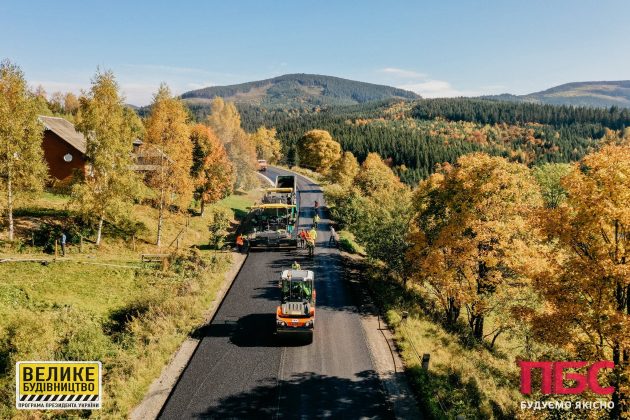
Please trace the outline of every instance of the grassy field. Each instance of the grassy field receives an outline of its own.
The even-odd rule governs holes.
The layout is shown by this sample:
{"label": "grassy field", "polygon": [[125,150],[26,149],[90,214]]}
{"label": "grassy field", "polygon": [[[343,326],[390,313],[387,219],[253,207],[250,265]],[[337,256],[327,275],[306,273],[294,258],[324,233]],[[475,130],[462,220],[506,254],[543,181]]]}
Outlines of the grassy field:
{"label": "grassy field", "polygon": [[[231,255],[208,249],[207,217],[170,214],[166,220],[164,233],[165,245],[159,249],[155,246],[157,211],[149,206],[138,205],[134,209],[134,217],[143,227],[135,239],[123,236],[113,224],[105,227],[103,245],[98,249],[87,235],[82,246],[76,243],[69,245],[66,257],[60,257],[53,261],[53,254],[38,245],[32,246],[33,233],[46,224],[68,227],[71,214],[67,209],[68,196],[46,193],[16,211],[18,241],[12,245],[5,244],[0,249],[0,258],[28,258],[46,260],[45,264],[38,262],[9,262],[0,264],[0,418],[66,418],[71,417],[124,418],[140,402],[150,385],[182,342],[200,325],[224,278],[224,274],[231,262]],[[101,360],[104,368],[104,408],[100,411],[35,413],[15,410],[15,362],[21,360]],[[261,193],[255,190],[230,196],[215,205],[231,209],[237,215],[242,215]],[[167,270],[159,264],[140,263],[140,253],[171,253]]]}

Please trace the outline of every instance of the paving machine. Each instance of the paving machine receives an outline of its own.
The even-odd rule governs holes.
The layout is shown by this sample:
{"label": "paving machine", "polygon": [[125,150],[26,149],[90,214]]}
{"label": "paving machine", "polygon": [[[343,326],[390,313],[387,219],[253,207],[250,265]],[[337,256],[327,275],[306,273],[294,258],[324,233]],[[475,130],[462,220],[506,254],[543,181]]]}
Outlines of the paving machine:
{"label": "paving machine", "polygon": [[250,222],[251,229],[248,235],[249,249],[274,248],[297,248],[297,230],[299,214],[299,199],[296,189],[295,176],[277,176],[275,187],[267,188],[260,204],[251,207]]}

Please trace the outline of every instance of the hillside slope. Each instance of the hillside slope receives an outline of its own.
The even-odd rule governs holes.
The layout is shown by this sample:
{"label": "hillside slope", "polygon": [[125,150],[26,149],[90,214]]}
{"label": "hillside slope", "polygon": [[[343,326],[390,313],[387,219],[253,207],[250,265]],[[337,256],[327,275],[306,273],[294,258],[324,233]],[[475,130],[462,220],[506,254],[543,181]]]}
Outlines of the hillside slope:
{"label": "hillside slope", "polygon": [[227,86],[215,86],[187,92],[180,96],[190,105],[202,105],[210,102],[212,98],[219,96],[239,104],[253,105],[271,109],[299,109],[330,106],[335,105],[350,105],[385,99],[417,99],[421,97],[412,92],[388,86],[374,84],[355,81],[329,76],[306,74],[289,74],[269,79]]}
{"label": "hillside slope", "polygon": [[565,105],[599,107],[609,107],[613,106],[630,108],[630,80],[623,81],[607,81],[577,82],[560,85],[546,90],[525,95],[515,95],[507,94],[491,96],[485,96],[488,98],[505,101],[528,102],[556,105]]}

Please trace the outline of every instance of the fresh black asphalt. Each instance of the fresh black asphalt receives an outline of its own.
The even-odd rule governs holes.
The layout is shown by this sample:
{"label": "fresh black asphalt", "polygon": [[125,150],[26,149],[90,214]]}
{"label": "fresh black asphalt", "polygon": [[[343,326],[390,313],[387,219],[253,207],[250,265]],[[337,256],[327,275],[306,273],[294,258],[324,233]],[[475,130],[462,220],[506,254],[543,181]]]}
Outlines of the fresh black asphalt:
{"label": "fresh black asphalt", "polygon": [[[160,419],[224,418],[348,418],[391,418],[392,414],[373,366],[361,326],[360,317],[351,295],[342,278],[342,268],[338,251],[328,245],[328,220],[323,217],[318,230],[316,256],[311,260],[304,250],[251,252],[212,321],[198,332],[201,342],[160,413]],[[309,344],[302,340],[280,340],[274,335],[275,311],[279,299],[278,280],[282,269],[289,268],[296,259],[304,269],[315,270],[317,301],[316,323],[313,342]],[[298,187],[301,192],[301,228],[311,228],[314,201],[324,204],[320,186],[298,176]],[[269,168],[266,175],[275,181],[275,175],[287,173],[277,168]]]}

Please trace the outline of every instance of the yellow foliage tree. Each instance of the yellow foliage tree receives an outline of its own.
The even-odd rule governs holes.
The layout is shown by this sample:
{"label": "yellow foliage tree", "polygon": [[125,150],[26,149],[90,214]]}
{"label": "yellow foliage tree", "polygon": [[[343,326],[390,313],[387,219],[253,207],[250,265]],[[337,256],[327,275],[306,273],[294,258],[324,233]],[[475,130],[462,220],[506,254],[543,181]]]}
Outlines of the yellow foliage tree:
{"label": "yellow foliage tree", "polygon": [[613,397],[615,407],[610,418],[619,418],[621,411],[630,412],[629,398],[630,358],[630,145],[616,145],[612,142],[599,151],[588,155],[564,178],[562,183],[568,195],[565,205],[546,213],[547,232],[560,242],[554,259],[556,276],[545,276],[537,283],[550,303],[548,310],[536,320],[542,338],[561,345],[583,360],[613,360],[617,367],[612,379],[615,390]]}
{"label": "yellow foliage tree", "polygon": [[38,99],[28,90],[26,81],[20,69],[6,59],[0,63],[0,189],[6,198],[6,207],[8,222],[8,241],[14,241],[14,228],[13,211],[16,197],[21,193],[34,193],[42,190],[44,183],[47,178],[47,168],[41,147],[43,127],[37,120],[37,114],[39,107]]}
{"label": "yellow foliage tree", "polygon": [[[455,323],[462,308],[466,308],[472,334],[479,340],[484,338],[484,319],[493,311],[510,303],[521,288],[527,288],[531,272],[540,258],[535,252],[536,232],[530,225],[530,210],[542,204],[538,187],[526,166],[479,153],[462,156],[454,166],[446,166],[442,172],[433,175],[419,186],[414,199],[414,226],[409,240],[414,244],[408,253],[408,263],[414,268],[414,278],[421,283],[435,296],[445,312],[447,322]],[[491,332],[493,341],[504,330],[500,329]]]}
{"label": "yellow foliage tree", "polygon": [[201,214],[203,216],[206,204],[213,203],[223,198],[231,193],[234,180],[234,170],[223,145],[214,133],[211,128],[201,124],[197,124],[192,128],[190,136],[193,147],[193,165],[191,171],[195,185],[195,195],[201,202]]}
{"label": "yellow foliage tree", "polygon": [[261,126],[251,136],[251,141],[255,144],[257,156],[259,159],[263,159],[272,164],[277,162],[282,158],[281,145],[280,141],[276,137],[276,128],[269,129]]}
{"label": "yellow foliage tree", "polygon": [[393,201],[391,199],[406,188],[398,177],[377,153],[369,153],[364,161],[361,165],[360,169],[354,180],[354,186],[360,190],[363,196],[373,198],[377,200],[382,204]]}
{"label": "yellow foliage tree", "polygon": [[256,174],[257,163],[256,154],[256,147],[249,135],[241,128],[241,118],[233,102],[225,102],[221,97],[216,97],[212,102],[212,111],[208,118],[208,123],[224,146],[234,166],[235,172],[235,188],[250,188],[256,185],[257,181]]}
{"label": "yellow foliage tree", "polygon": [[163,224],[166,209],[172,204],[176,204],[180,209],[186,209],[191,202],[194,186],[190,173],[192,165],[192,144],[190,140],[187,122],[188,115],[182,102],[172,96],[168,87],[163,83],[155,96],[151,109],[151,113],[146,122],[146,144],[142,146],[147,150],[152,149],[153,162],[158,168],[148,176],[149,184],[159,192],[159,209],[157,239],[156,244],[161,247]]}
{"label": "yellow foliage tree", "polygon": [[297,143],[297,151],[300,166],[312,169],[325,175],[331,167],[341,156],[341,147],[339,143],[333,139],[327,131],[323,130],[312,130],[303,135]]}
{"label": "yellow foliage tree", "polygon": [[139,181],[131,169],[132,161],[131,154],[134,135],[134,120],[125,108],[119,92],[119,88],[111,71],[97,73],[94,78],[88,95],[81,98],[77,118],[77,130],[83,133],[86,139],[86,154],[89,164],[84,182],[77,184],[73,187],[71,204],[87,219],[93,219],[98,225],[96,244],[100,245],[103,222],[106,217],[115,220],[130,213],[129,205],[138,194]]}
{"label": "yellow foliage tree", "polygon": [[347,187],[352,184],[360,169],[359,163],[352,152],[346,151],[332,166],[327,177],[328,181],[338,184],[343,187]]}

